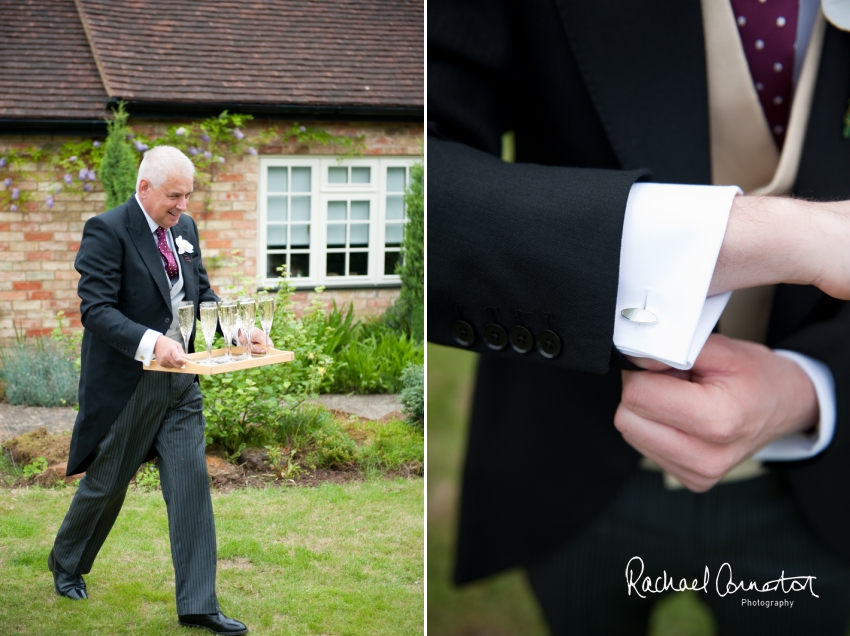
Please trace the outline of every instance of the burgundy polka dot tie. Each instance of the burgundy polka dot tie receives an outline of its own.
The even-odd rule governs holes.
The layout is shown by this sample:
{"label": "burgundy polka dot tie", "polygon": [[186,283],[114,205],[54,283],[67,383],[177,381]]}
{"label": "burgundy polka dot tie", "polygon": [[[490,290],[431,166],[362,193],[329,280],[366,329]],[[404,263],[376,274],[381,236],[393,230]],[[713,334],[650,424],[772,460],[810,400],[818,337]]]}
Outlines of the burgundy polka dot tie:
{"label": "burgundy polka dot tie", "polygon": [[176,260],[167,242],[166,235],[166,231],[164,228],[158,227],[155,232],[157,239],[157,244],[166,269],[169,280],[178,277],[178,272]]}
{"label": "burgundy polka dot tie", "polygon": [[798,0],[731,0],[733,10],[751,75],[764,112],[778,148],[782,149],[791,106],[795,57],[795,45],[799,4]]}

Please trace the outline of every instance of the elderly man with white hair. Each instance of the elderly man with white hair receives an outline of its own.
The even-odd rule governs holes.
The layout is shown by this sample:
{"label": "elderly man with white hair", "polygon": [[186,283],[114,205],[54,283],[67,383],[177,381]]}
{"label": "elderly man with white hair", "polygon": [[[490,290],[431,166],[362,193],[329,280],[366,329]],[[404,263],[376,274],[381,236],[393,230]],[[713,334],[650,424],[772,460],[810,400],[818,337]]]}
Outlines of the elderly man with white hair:
{"label": "elderly man with white hair", "polygon": [[[177,613],[181,625],[205,628],[216,634],[246,634],[246,625],[221,614],[215,590],[216,564],[216,537],[205,457],[203,401],[196,376],[189,374],[144,372],[153,357],[164,367],[181,367],[188,358],[182,347],[177,310],[181,300],[193,300],[197,312],[200,302],[219,300],[211,288],[201,258],[196,224],[185,212],[193,190],[194,166],[177,148],[162,146],[147,151],[139,169],[137,192],[122,205],[87,221],[75,265],[81,277],[78,286],[84,330],[78,416],[75,424],[67,469],[68,475],[85,472],[47,560],[58,595],[77,600],[88,598],[82,575],[88,573],[121,508],[129,482],[142,463],[158,455],[163,496],[166,502],[173,564],[175,572]],[[256,329],[253,340],[263,342],[263,333]]]}

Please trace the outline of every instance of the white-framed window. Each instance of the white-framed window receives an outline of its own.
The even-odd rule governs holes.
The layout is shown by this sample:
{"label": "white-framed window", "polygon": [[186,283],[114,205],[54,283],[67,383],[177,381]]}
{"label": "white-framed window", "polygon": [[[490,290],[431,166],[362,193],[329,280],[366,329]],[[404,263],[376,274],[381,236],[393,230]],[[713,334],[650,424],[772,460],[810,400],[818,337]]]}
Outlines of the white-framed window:
{"label": "white-framed window", "polygon": [[403,195],[410,180],[410,167],[417,161],[417,157],[355,158],[281,156],[260,158],[259,192],[258,265],[267,285],[272,285],[277,277],[277,267],[286,264],[297,287],[330,286],[363,286],[401,283],[395,271],[407,218]]}

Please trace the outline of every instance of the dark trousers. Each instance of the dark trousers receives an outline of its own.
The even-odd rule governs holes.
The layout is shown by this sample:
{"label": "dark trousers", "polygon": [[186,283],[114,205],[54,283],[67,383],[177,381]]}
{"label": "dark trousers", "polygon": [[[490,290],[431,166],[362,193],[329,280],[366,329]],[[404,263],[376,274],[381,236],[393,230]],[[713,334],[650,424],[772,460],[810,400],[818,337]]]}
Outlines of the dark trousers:
{"label": "dark trousers", "polygon": [[[707,591],[698,593],[714,614],[719,634],[774,635],[844,635],[850,616],[850,566],[824,547],[811,533],[796,510],[785,481],[773,474],[717,486],[705,494],[696,494],[686,490],[665,490],[660,473],[638,470],[612,505],[589,527],[558,550],[527,569],[528,578],[554,635],[645,635],[651,609],[662,594],[641,591],[645,598],[627,586],[627,564],[635,555],[643,559],[643,577],[651,576],[653,589],[663,586],[664,571],[678,588],[683,577],[702,586],[707,565],[709,572]],[[763,592],[742,589],[720,596],[729,590],[726,582],[757,582],[759,589],[782,577],[816,576],[803,591]],[[639,561],[633,559],[631,580],[641,582]],[[793,601],[791,608],[756,604],[780,600]]]}
{"label": "dark trousers", "polygon": [[145,371],[134,393],[96,450],[96,456],[86,471],[57,535],[54,546],[56,560],[66,572],[82,575],[89,572],[121,509],[129,482],[153,445],[159,454],[159,470],[163,495],[167,506],[170,542],[176,582],[176,599],[178,615],[219,612],[215,589],[216,565],[216,543],[214,522],[205,457],[203,402],[200,390],[192,375]]}

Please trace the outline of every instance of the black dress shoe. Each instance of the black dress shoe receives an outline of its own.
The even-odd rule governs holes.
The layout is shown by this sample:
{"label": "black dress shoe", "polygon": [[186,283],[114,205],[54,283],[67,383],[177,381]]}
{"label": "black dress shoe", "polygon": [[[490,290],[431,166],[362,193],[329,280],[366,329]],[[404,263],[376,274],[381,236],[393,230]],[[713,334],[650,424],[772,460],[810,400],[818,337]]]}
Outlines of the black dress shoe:
{"label": "black dress shoe", "polygon": [[203,628],[208,630],[214,634],[233,636],[243,635],[248,633],[248,628],[242,623],[234,619],[230,619],[220,612],[213,614],[178,615],[179,623],[184,626],[196,628]]}
{"label": "black dress shoe", "polygon": [[86,585],[81,575],[74,576],[62,570],[58,563],[56,562],[53,549],[52,549],[48,558],[48,568],[53,574],[55,591],[58,595],[66,597],[73,600],[82,600],[87,599]]}

